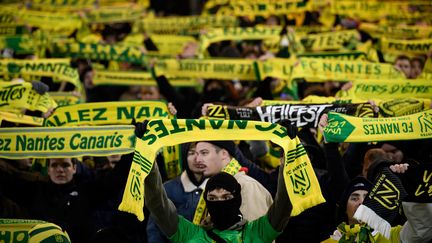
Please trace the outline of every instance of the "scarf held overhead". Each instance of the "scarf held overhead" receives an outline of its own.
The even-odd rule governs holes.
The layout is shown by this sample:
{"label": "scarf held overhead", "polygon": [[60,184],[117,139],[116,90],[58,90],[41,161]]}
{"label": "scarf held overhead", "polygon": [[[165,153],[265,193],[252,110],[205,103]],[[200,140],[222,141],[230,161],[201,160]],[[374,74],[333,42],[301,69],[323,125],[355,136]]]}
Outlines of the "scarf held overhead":
{"label": "scarf held overhead", "polygon": [[123,125],[131,124],[132,119],[136,119],[136,121],[143,121],[143,119],[156,118],[166,118],[170,117],[166,103],[159,101],[127,101],[125,102],[106,102],[86,103],[60,107],[45,121],[45,126],[75,126],[88,125],[125,124]]}
{"label": "scarf held overhead", "polygon": [[284,172],[285,182],[289,197],[293,205],[292,216],[297,215],[308,208],[319,204],[325,201],[321,193],[319,185],[308,157],[298,138],[293,139],[289,139],[285,128],[277,124],[238,120],[206,120],[202,119],[198,120],[192,119],[165,119],[163,120],[150,120],[147,126],[148,129],[142,139],[137,138],[134,158],[123,196],[122,202],[119,207],[119,210],[135,214],[141,222],[144,218],[143,210],[144,202],[144,184],[143,182],[150,171],[155,159],[157,151],[163,146],[167,146],[200,140],[254,140],[258,139],[265,140],[269,140],[281,146],[284,150],[285,163]]}
{"label": "scarf held overhead", "polygon": [[425,139],[432,138],[432,110],[427,110],[425,111],[406,116],[387,118],[359,118],[336,113],[330,112],[328,118],[328,124],[324,130],[324,136],[328,142],[360,142],[381,141]]}
{"label": "scarf held overhead", "polygon": [[114,154],[125,154],[133,151],[135,136],[133,130],[133,126],[106,126],[84,127],[69,127],[65,128],[61,127],[27,128],[4,128],[0,129],[0,157],[12,159],[33,158],[79,157],[85,155],[102,156],[106,156]]}
{"label": "scarf held overhead", "polygon": [[292,103],[290,104],[285,104],[261,106],[252,108],[250,107],[236,107],[221,105],[212,105],[208,107],[207,114],[208,117],[220,119],[229,119],[236,120],[236,119],[261,121],[273,123],[286,119],[290,120],[292,124],[298,127],[308,126],[313,127],[317,127],[321,115],[331,111],[350,115],[374,117],[373,110],[370,104],[366,103],[358,104],[312,104]]}

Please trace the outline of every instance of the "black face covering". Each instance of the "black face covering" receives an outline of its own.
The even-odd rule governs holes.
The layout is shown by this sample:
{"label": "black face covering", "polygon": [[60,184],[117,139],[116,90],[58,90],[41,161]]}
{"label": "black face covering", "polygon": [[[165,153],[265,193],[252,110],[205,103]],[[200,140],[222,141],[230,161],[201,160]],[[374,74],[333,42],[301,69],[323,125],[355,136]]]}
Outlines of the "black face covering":
{"label": "black face covering", "polygon": [[242,219],[242,215],[240,211],[241,199],[237,197],[229,200],[221,201],[207,201],[207,207],[209,211],[211,217],[211,221],[213,222],[215,228],[220,230],[224,230],[229,228]]}
{"label": "black face covering", "polygon": [[[220,230],[224,230],[229,228],[242,219],[242,215],[240,211],[240,207],[242,202],[241,195],[241,187],[234,177],[224,172],[221,172],[210,178],[206,185],[205,194],[205,201],[215,228]],[[234,196],[231,200],[208,201],[207,196],[208,192],[212,191],[219,188],[225,189],[230,192]]]}

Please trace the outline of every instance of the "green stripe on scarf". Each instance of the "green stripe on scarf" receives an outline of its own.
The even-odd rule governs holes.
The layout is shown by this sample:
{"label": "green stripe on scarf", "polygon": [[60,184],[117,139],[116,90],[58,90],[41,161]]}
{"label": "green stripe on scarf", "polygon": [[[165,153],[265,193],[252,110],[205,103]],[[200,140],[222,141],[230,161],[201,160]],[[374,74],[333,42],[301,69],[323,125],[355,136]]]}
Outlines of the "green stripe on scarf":
{"label": "green stripe on scarf", "polygon": [[25,158],[48,158],[71,157],[79,157],[84,155],[101,156],[106,156],[114,154],[124,154],[132,152],[133,150],[135,136],[133,130],[133,126],[105,126],[83,127],[59,127],[27,128],[4,128],[0,129],[0,140],[3,144],[0,154],[0,158],[18,159]]}
{"label": "green stripe on scarf", "polygon": [[359,118],[336,113],[330,112],[328,118],[328,124],[324,130],[324,136],[328,142],[362,142],[381,141],[425,139],[432,138],[432,110],[425,111],[406,116],[387,118]]}
{"label": "green stripe on scarf", "polygon": [[[154,162],[157,152],[161,147],[195,141],[210,140],[270,140],[283,148],[285,158],[284,177],[289,197],[293,205],[292,217],[298,215],[305,210],[321,203],[325,201],[321,193],[319,185],[308,157],[302,151],[299,138],[289,139],[286,129],[280,125],[263,122],[236,120],[223,120],[166,119],[162,120],[150,120],[147,126],[147,130],[142,139],[137,138],[135,150],[139,152],[148,161]],[[137,163],[133,163],[131,167],[122,202],[119,207],[119,210],[135,214],[140,221],[144,219],[143,209],[144,203],[144,181],[147,174]],[[291,150],[295,150],[295,159],[288,161],[287,154],[292,154]]]}

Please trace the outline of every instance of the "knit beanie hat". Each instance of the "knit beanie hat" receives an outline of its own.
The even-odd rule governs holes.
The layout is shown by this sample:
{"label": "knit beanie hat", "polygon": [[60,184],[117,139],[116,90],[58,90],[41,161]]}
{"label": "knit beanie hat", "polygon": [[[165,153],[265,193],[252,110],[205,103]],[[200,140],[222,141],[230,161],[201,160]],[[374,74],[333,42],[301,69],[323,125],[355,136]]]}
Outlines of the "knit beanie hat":
{"label": "knit beanie hat", "polygon": [[350,196],[354,191],[361,190],[370,191],[372,187],[372,183],[368,180],[365,178],[360,176],[355,178],[348,184],[339,202],[339,206],[341,210],[341,213],[344,213],[346,209],[346,205],[348,200]]}
{"label": "knit beanie hat", "polygon": [[236,152],[235,143],[232,141],[204,141],[210,143],[220,148],[225,149],[226,149],[231,156],[235,157]]}

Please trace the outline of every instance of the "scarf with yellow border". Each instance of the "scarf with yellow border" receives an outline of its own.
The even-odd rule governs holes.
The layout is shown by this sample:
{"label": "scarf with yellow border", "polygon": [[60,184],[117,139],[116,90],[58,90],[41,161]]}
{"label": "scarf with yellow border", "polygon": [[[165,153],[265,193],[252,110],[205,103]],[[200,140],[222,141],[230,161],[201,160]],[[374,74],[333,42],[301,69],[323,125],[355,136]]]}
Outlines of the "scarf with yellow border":
{"label": "scarf with yellow border", "polygon": [[328,116],[328,124],[324,130],[324,136],[328,142],[365,142],[378,141],[401,140],[427,139],[432,138],[432,110],[427,110],[425,111],[405,116],[385,118],[359,118],[336,113],[330,112]]}
{"label": "scarf with yellow border", "polygon": [[135,154],[119,210],[135,214],[141,222],[144,218],[143,210],[144,202],[144,184],[143,182],[153,166],[157,151],[163,146],[167,146],[200,140],[251,140],[255,139],[266,140],[270,140],[283,148],[285,161],[284,176],[288,194],[293,206],[292,216],[298,215],[305,210],[321,203],[325,201],[321,193],[319,185],[308,157],[298,138],[289,139],[285,128],[277,124],[249,121],[237,120],[171,119],[173,120],[166,119],[162,120],[150,120],[147,126],[147,130],[142,138],[136,138]]}

